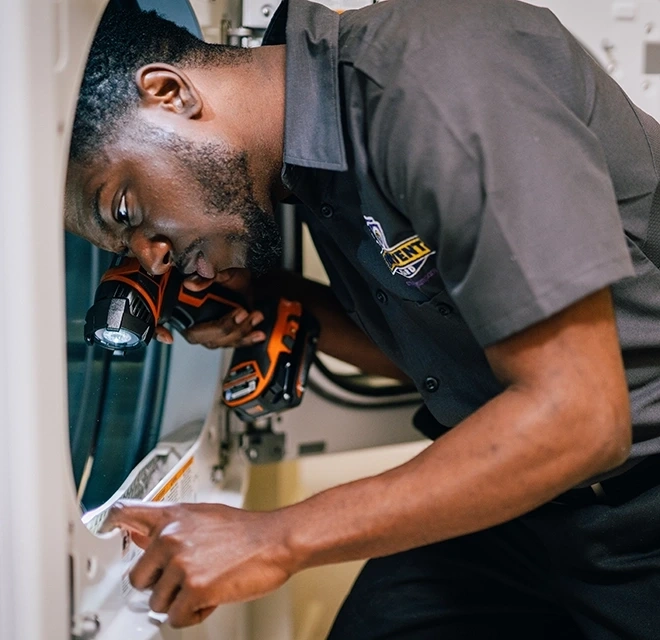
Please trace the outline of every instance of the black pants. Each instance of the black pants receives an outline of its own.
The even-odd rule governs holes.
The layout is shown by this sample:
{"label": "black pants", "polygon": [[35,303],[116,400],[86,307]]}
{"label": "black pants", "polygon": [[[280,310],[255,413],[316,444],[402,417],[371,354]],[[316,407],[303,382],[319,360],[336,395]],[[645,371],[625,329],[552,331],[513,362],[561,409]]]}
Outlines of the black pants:
{"label": "black pants", "polygon": [[[367,562],[336,618],[329,640],[362,640],[403,639],[426,640],[539,639],[660,640],[660,487],[656,485],[618,504],[561,504],[551,503],[513,521],[486,531]],[[655,472],[660,485],[660,461]]]}

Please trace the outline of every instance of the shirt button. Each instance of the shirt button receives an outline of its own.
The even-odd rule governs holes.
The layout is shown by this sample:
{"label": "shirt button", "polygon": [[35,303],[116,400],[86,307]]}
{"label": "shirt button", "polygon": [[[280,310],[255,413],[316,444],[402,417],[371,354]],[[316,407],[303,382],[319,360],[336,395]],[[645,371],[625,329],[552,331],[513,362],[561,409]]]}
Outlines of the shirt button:
{"label": "shirt button", "polygon": [[439,380],[432,376],[427,376],[424,381],[424,386],[428,392],[434,392],[438,390],[439,386]]}
{"label": "shirt button", "polygon": [[437,307],[438,310],[441,315],[446,317],[450,315],[454,312],[453,311],[452,307],[449,305],[444,303],[440,303]]}
{"label": "shirt button", "polygon": [[386,304],[388,300],[388,296],[387,295],[383,290],[379,289],[376,292],[376,299],[382,304]]}
{"label": "shirt button", "polygon": [[332,206],[329,204],[325,203],[321,205],[320,211],[322,216],[326,218],[330,218],[333,216],[334,210]]}

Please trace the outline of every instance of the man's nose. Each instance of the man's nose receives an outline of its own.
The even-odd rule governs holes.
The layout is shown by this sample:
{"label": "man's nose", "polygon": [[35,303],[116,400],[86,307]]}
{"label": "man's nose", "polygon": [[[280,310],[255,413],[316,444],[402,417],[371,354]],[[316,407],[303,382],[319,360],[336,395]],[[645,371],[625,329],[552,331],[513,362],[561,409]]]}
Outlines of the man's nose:
{"label": "man's nose", "polygon": [[149,273],[153,275],[161,275],[167,272],[172,266],[172,248],[170,242],[163,238],[148,238],[140,234],[134,234],[129,244],[129,248],[131,252],[138,260],[143,268]]}

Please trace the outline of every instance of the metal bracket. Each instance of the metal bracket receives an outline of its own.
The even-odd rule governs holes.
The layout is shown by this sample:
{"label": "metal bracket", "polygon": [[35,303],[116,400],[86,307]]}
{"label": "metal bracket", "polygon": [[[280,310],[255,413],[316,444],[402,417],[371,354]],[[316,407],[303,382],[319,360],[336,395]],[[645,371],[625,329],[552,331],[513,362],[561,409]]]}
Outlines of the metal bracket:
{"label": "metal bracket", "polygon": [[240,436],[240,448],[245,454],[248,460],[255,464],[262,464],[278,462],[283,459],[285,451],[285,434],[281,433],[276,433],[273,431],[269,420],[265,428],[260,428],[250,424],[247,431]]}
{"label": "metal bracket", "polygon": [[72,621],[71,634],[72,640],[93,640],[99,633],[101,626],[98,615],[93,613],[86,613],[72,616]]}

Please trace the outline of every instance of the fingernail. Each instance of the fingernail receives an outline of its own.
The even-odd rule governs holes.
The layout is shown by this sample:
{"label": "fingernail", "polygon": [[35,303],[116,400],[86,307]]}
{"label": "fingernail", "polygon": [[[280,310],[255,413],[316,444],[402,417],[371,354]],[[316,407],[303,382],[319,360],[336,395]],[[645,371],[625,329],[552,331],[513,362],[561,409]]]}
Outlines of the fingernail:
{"label": "fingernail", "polygon": [[156,334],[155,338],[160,342],[168,345],[173,343],[173,338],[169,336],[161,335]]}
{"label": "fingernail", "polygon": [[248,317],[248,313],[246,310],[242,309],[236,313],[234,317],[235,323],[238,324],[242,323]]}
{"label": "fingernail", "polygon": [[253,327],[257,325],[263,321],[264,320],[264,316],[261,312],[257,312],[253,317],[251,320],[251,324]]}
{"label": "fingernail", "polygon": [[266,338],[265,334],[261,332],[257,332],[252,334],[251,338],[253,343],[261,342],[265,340]]}

